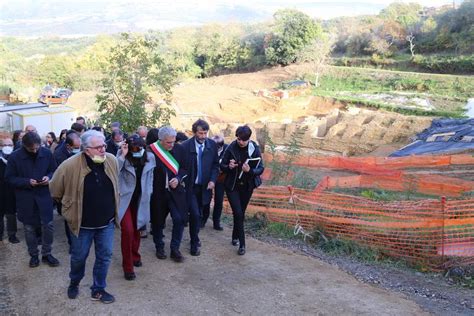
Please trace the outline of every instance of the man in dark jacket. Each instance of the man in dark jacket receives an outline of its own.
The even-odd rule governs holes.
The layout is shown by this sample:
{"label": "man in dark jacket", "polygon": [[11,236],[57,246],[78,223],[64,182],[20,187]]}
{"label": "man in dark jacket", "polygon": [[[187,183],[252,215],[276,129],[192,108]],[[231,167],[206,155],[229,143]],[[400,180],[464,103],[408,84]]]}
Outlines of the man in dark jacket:
{"label": "man in dark jacket", "polygon": [[[222,231],[223,229],[220,223],[223,208],[224,192],[224,184],[225,174],[220,171],[220,172],[217,178],[214,190],[214,200],[212,217],[213,221],[213,227],[215,230]],[[224,143],[224,139],[222,135],[216,135],[211,138],[215,141],[217,147],[217,151],[219,159],[219,164],[222,159],[225,151],[228,146],[229,145]],[[205,227],[205,225],[210,215],[210,204],[206,204],[208,205],[203,206],[203,212],[202,217],[201,228]]]}
{"label": "man in dark jacket", "polygon": [[63,144],[59,147],[55,151],[53,155],[56,162],[58,166],[67,159],[74,155],[75,154],[80,152],[81,150],[81,141],[79,136],[76,132],[70,131],[72,132],[68,132],[65,140]]}
{"label": "man in dark jacket", "polygon": [[16,203],[18,218],[24,225],[25,233],[25,238],[31,258],[29,263],[30,267],[37,267],[39,264],[39,255],[36,231],[41,227],[42,235],[42,261],[47,263],[51,266],[58,266],[59,262],[51,253],[54,227],[53,224],[53,204],[48,185],[51,178],[56,168],[56,164],[52,155],[49,149],[41,147],[41,137],[35,132],[27,132],[22,140],[22,147],[11,154],[7,167],[5,177],[8,182],[14,187],[15,191]]}
{"label": "man in dark jacket", "polygon": [[[185,167],[185,155],[183,147],[179,144],[175,144],[176,136],[176,131],[167,125],[159,129],[158,136],[159,140],[154,143],[150,144],[150,148],[155,155],[156,161],[156,166],[154,170],[153,189],[153,193],[151,197],[151,215],[153,238],[156,250],[156,255],[158,259],[166,259],[166,254],[164,250],[163,233],[167,216],[170,212],[173,221],[172,236],[170,244],[170,257],[176,262],[182,262],[184,259],[179,249],[187,216],[186,211],[186,200],[185,189],[183,185],[183,179],[187,177]],[[147,136],[147,143],[150,143],[152,135],[152,129]]]}
{"label": "man in dark jacket", "polygon": [[219,170],[219,163],[216,143],[207,137],[209,129],[209,125],[206,121],[199,119],[192,125],[193,137],[182,143],[186,154],[186,168],[188,172],[188,177],[185,182],[186,188],[187,203],[190,217],[189,219],[191,246],[191,255],[199,257],[201,244],[198,236],[201,224],[203,206],[209,205],[212,197],[212,190],[214,189]]}
{"label": "man in dark jacket", "polygon": [[123,142],[124,138],[124,133],[120,130],[113,130],[110,138],[106,143],[107,147],[106,151],[116,156],[119,148],[120,148]]}
{"label": "man in dark jacket", "polygon": [[8,240],[12,243],[18,243],[19,241],[16,236],[17,226],[15,200],[14,190],[9,183],[5,182],[5,173],[9,158],[13,150],[13,142],[11,138],[6,138],[1,141],[0,166],[0,241],[2,240],[4,231],[4,222],[3,218],[6,216]]}

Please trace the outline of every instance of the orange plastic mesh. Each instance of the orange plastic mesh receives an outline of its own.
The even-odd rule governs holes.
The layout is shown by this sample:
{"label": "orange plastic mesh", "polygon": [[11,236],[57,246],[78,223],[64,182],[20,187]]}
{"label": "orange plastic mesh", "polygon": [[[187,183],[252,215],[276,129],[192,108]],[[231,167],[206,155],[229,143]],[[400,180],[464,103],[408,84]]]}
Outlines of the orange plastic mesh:
{"label": "orange plastic mesh", "polygon": [[[465,265],[474,264],[474,199],[452,199],[466,192],[474,191],[474,182],[446,176],[426,173],[420,174],[412,174],[402,169],[419,168],[431,168],[474,164],[474,158],[469,155],[457,155],[453,156],[429,156],[394,158],[365,157],[361,158],[329,157],[300,157],[294,161],[296,165],[308,168],[321,168],[344,169],[359,173],[358,175],[343,177],[324,177],[312,191],[283,186],[263,186],[254,191],[247,213],[263,212],[272,221],[285,223],[290,226],[301,225],[307,232],[317,229],[329,237],[350,240],[379,250],[382,254],[402,259],[429,270],[439,270],[455,265]],[[436,196],[440,198],[411,201],[404,200],[387,202],[368,199],[363,197],[341,194],[328,191],[337,188],[378,188],[397,191],[415,191]],[[268,169],[265,174],[265,180],[271,179],[271,170]],[[273,157],[265,155],[267,166]],[[225,212],[231,213],[230,207],[226,204]]]}

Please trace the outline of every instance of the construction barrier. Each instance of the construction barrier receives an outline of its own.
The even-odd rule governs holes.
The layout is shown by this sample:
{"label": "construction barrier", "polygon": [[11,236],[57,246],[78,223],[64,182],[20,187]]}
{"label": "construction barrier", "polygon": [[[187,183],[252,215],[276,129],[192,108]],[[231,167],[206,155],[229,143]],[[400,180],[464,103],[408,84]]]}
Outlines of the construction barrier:
{"label": "construction barrier", "polygon": [[[307,231],[319,230],[328,237],[354,241],[360,244],[376,249],[385,255],[405,260],[428,270],[440,270],[455,265],[474,264],[474,200],[458,200],[448,201],[444,198],[437,200],[382,202],[359,197],[327,192],[320,193],[284,187],[264,186],[255,191],[247,212],[253,214],[260,212],[264,213],[270,221],[285,223],[291,226],[300,225]],[[230,213],[230,207],[226,204],[226,212]]]}
{"label": "construction barrier", "polygon": [[[250,215],[262,211],[270,221],[285,223],[292,227],[301,227],[307,232],[318,230],[328,237],[353,241],[377,250],[384,255],[405,260],[423,269],[437,271],[454,266],[474,264],[474,198],[457,199],[464,193],[474,190],[474,182],[458,178],[429,173],[419,174],[411,174],[409,168],[430,168],[474,164],[474,158],[469,155],[455,155],[453,156],[424,156],[397,158],[364,157],[360,158],[330,157],[299,157],[293,164],[313,169],[323,168],[348,170],[360,174],[344,177],[324,177],[314,189],[306,190],[283,186],[263,186],[255,190],[247,211]],[[439,197],[433,199],[389,201],[377,201],[363,197],[331,192],[333,188],[377,188],[395,191],[415,191]],[[264,175],[265,180],[271,179],[271,170],[267,169]],[[265,155],[267,166],[273,157]],[[230,207],[226,205],[225,211],[231,213]]]}

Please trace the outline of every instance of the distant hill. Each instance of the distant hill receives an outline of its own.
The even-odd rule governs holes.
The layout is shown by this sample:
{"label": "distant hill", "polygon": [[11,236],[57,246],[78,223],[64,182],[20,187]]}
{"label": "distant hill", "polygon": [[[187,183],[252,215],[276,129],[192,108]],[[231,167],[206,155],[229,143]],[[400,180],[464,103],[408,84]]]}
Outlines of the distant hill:
{"label": "distant hill", "polygon": [[254,3],[247,1],[243,4],[231,4],[240,2],[222,2],[210,1],[171,1],[167,0],[155,1],[136,0],[138,1],[110,0],[93,1],[89,0],[18,0],[16,1],[0,1],[0,36],[24,36],[28,37],[47,36],[77,36],[118,33],[127,31],[141,32],[153,29],[167,29],[188,25],[199,25],[212,22],[252,22],[268,20],[277,9],[287,7],[294,7],[312,16],[333,17],[334,13],[349,12],[348,15],[363,14],[375,14],[388,4],[340,1],[336,2],[280,1],[258,1]]}

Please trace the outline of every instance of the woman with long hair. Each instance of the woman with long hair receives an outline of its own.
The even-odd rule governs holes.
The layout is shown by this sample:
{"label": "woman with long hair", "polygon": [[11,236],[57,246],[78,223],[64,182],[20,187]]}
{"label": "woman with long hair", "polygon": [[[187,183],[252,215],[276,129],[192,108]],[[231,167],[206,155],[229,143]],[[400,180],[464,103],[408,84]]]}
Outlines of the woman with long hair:
{"label": "woman with long hair", "polygon": [[139,229],[150,221],[150,200],[153,189],[153,172],[156,164],[154,155],[150,152],[146,151],[146,145],[144,140],[139,135],[135,134],[126,139],[117,153],[117,158],[119,165],[119,189],[120,193],[119,218],[121,225],[121,248],[122,252],[124,276],[126,280],[134,280],[136,276],[133,268],[142,266],[141,257],[139,253],[140,239],[140,234]]}
{"label": "woman with long hair", "polygon": [[45,147],[50,149],[53,154],[55,149],[58,145],[58,144],[56,136],[54,132],[50,132],[46,134],[45,139]]}

